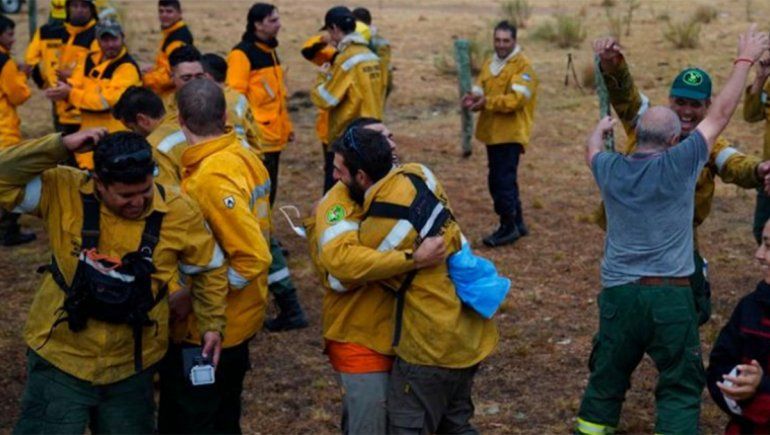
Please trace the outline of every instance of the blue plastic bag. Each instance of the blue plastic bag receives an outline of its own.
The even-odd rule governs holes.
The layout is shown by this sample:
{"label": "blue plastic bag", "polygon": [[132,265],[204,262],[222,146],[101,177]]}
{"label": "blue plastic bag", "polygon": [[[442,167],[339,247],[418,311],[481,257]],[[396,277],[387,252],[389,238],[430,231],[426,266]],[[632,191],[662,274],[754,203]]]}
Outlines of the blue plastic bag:
{"label": "blue plastic bag", "polygon": [[502,303],[510,289],[511,281],[507,278],[499,276],[493,263],[489,260],[473,254],[468,243],[464,243],[461,250],[452,255],[448,260],[449,275],[455,286],[457,294],[461,301],[473,309],[486,319],[491,318]]}

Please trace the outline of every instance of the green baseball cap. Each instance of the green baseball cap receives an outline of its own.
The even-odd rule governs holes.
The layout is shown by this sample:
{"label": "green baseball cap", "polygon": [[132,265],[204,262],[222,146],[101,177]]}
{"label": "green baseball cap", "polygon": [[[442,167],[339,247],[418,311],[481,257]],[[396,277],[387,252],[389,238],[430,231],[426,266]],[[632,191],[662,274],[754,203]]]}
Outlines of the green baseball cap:
{"label": "green baseball cap", "polygon": [[711,98],[712,83],[709,75],[704,70],[697,68],[686,68],[678,74],[671,86],[670,95],[672,97],[687,98],[697,100],[705,100]]}

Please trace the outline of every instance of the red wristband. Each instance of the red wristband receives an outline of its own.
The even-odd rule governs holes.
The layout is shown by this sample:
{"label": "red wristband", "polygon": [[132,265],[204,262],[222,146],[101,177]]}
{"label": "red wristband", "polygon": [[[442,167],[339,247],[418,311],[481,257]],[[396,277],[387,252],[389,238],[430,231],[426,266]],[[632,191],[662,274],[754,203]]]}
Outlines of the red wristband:
{"label": "red wristband", "polygon": [[753,66],[754,62],[752,59],[743,57],[739,57],[735,59],[733,63],[735,65],[739,63],[740,62],[746,62]]}

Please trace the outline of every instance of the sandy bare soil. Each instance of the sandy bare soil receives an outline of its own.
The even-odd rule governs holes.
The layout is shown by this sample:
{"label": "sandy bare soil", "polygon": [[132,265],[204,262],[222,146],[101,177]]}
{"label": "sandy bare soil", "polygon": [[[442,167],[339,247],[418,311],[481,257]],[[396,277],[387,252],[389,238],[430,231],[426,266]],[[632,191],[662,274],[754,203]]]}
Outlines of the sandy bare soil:
{"label": "sandy bare soil", "polygon": [[[462,227],[481,253],[493,259],[501,271],[513,280],[513,288],[497,319],[502,336],[498,351],[482,366],[475,385],[476,423],[484,433],[565,433],[572,427],[586,379],[590,339],[597,325],[597,300],[603,233],[586,219],[598,204],[598,193],[582,157],[584,139],[597,118],[598,106],[594,93],[563,85],[567,54],[572,53],[580,74],[591,61],[590,41],[608,32],[607,20],[598,0],[538,0],[528,27],[520,31],[519,42],[533,61],[541,82],[535,132],[519,171],[524,208],[531,234],[513,246],[495,250],[484,249],[479,240],[497,224],[486,186],[486,155],[478,142],[470,159],[460,158],[456,80],[434,68],[434,56],[451,53],[452,36],[472,37],[484,32],[498,19],[499,3],[493,0],[360,1],[370,8],[381,33],[393,43],[396,89],[389,101],[386,119],[395,134],[404,161],[419,161],[431,167],[446,186]],[[249,433],[335,433],[338,429],[340,398],[331,370],[321,350],[320,311],[322,291],[310,267],[305,245],[277,218],[277,233],[291,253],[289,265],[312,324],[305,330],[280,334],[259,333],[251,344],[253,368],[245,385],[243,429]],[[622,38],[636,81],[653,102],[664,103],[671,79],[683,67],[696,64],[711,72],[718,90],[729,72],[739,31],[747,27],[745,0],[708,1],[721,12],[715,21],[703,27],[699,50],[674,50],[663,37],[665,13],[672,21],[686,18],[694,8],[692,3],[646,0],[634,13],[630,36]],[[712,213],[699,232],[702,253],[709,259],[714,295],[714,319],[701,329],[704,356],[739,298],[753,289],[760,273],[752,263],[754,245],[751,226],[755,193],[718,182]],[[9,432],[18,413],[18,405],[25,379],[25,347],[20,336],[39,277],[33,271],[48,258],[45,234],[34,219],[24,219],[39,234],[39,243],[14,249],[0,249],[0,351],[4,361],[0,374],[0,431]],[[322,161],[320,146],[313,133],[314,110],[302,96],[291,101],[298,139],[283,154],[277,205],[294,204],[305,210],[321,195]],[[311,66],[298,54],[302,41],[321,26],[323,14],[332,2],[316,0],[277,1],[283,21],[279,53],[288,71],[288,84],[292,92],[307,91],[316,79]],[[185,0],[185,15],[202,50],[226,54],[243,32],[249,1]],[[655,370],[647,359],[635,375],[619,429],[629,434],[653,431]],[[142,61],[152,61],[159,36],[154,0],[119,1],[125,15],[131,51]],[[578,49],[559,49],[531,38],[531,29],[558,12],[581,15],[589,35]],[[21,110],[24,135],[32,137],[51,132],[49,103],[38,92]],[[760,154],[762,125],[747,125],[738,115],[725,134],[744,152]],[[702,422],[704,433],[720,432],[726,420],[705,392]],[[16,16],[19,43],[13,52],[20,58],[27,40],[25,16]],[[768,17],[770,3],[753,0],[754,17]],[[625,1],[617,1],[616,14],[624,10]],[[625,135],[617,132],[620,145]]]}

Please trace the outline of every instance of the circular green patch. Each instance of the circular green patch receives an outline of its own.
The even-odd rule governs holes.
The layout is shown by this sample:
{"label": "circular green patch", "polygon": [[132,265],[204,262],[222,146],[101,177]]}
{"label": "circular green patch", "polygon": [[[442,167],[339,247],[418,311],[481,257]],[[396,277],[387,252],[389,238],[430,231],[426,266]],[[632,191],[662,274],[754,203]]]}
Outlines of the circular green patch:
{"label": "circular green patch", "polygon": [[346,215],[346,211],[345,211],[344,207],[338,204],[334,204],[326,213],[326,221],[330,224],[334,224],[344,219]]}

